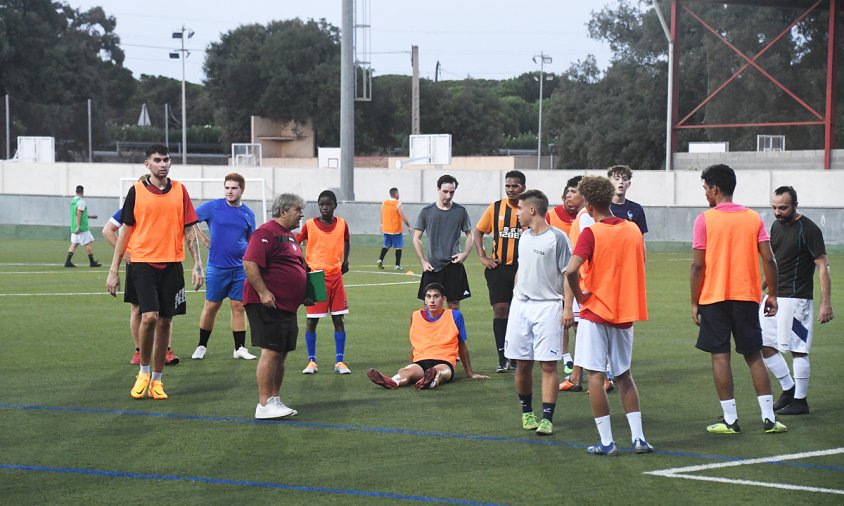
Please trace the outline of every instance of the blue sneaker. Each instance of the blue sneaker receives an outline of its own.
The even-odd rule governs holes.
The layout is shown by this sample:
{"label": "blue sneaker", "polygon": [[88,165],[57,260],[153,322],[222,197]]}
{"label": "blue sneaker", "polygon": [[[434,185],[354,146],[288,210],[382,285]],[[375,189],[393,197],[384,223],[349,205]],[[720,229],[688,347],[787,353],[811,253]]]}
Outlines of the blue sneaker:
{"label": "blue sneaker", "polygon": [[610,444],[605,446],[599,441],[596,445],[587,447],[587,451],[589,454],[601,456],[607,455],[608,456],[618,456],[619,452],[615,443],[616,442],[611,442]]}
{"label": "blue sneaker", "polygon": [[632,451],[637,454],[653,453],[654,449],[653,446],[644,439],[636,439],[632,445]]}

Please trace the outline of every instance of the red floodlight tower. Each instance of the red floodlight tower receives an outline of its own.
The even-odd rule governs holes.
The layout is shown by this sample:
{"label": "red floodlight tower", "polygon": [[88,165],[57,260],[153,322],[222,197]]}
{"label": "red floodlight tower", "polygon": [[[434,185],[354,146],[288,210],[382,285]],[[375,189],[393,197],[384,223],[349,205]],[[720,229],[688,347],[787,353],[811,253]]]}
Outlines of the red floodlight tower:
{"label": "red floodlight tower", "polygon": [[[837,30],[838,18],[842,0],[671,0],[670,35],[674,46],[672,90],[670,99],[671,123],[669,144],[671,155],[677,151],[677,131],[685,129],[765,127],[778,126],[824,126],[824,170],[830,170],[831,152],[834,147],[835,113],[835,71],[838,58],[838,35]],[[800,22],[813,12],[822,9],[829,9],[826,81],[826,101],[824,113],[818,112],[791,90],[780,82],[756,61]],[[750,123],[712,124],[687,124],[690,118],[714,98],[747,68],[751,66],[769,81],[788,95],[815,119],[807,121],[793,121]],[[679,108],[679,73],[682,48],[680,42],[681,24],[685,16],[695,21],[744,60],[743,65],[699,104],[681,118]],[[717,30],[700,17],[689,5],[696,3],[740,4],[755,6],[759,8],[796,8],[804,10],[777,37],[772,40],[753,57],[749,56],[730,42]]]}

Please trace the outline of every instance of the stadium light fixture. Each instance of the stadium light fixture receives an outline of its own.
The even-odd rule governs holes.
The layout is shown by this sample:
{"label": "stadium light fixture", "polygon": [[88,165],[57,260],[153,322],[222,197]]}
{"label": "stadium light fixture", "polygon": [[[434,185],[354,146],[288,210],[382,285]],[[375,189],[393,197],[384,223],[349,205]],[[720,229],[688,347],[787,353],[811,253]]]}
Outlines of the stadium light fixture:
{"label": "stadium light fixture", "polygon": [[190,51],[185,49],[184,40],[186,34],[188,39],[192,38],[196,33],[192,30],[182,25],[180,32],[172,32],[172,38],[181,40],[181,48],[168,53],[171,59],[181,59],[182,67],[182,80],[181,84],[182,98],[182,141],[181,145],[182,161],[183,166],[187,164],[187,148],[186,133],[187,129],[186,114],[186,89],[185,62],[186,58],[190,56]]}
{"label": "stadium light fixture", "polygon": [[[539,82],[540,86],[539,99],[539,112],[537,142],[537,170],[541,169],[542,122],[543,83],[546,79],[544,75],[544,64],[552,64],[552,57],[541,52],[539,53],[541,54],[533,56],[532,61],[536,64],[540,64],[540,73]],[[552,80],[553,76],[548,76],[548,80]]]}

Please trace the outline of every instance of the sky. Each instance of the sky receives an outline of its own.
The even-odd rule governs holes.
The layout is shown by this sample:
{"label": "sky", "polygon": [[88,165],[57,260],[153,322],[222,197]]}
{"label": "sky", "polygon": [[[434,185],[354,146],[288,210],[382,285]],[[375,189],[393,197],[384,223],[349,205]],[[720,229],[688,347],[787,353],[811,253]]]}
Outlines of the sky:
{"label": "sky", "polygon": [[[589,38],[586,25],[591,18],[591,12],[617,3],[613,0],[528,0],[516,8],[513,1],[485,0],[357,0],[359,12],[367,5],[373,75],[412,74],[410,54],[412,44],[419,46],[420,77],[434,79],[437,61],[441,66],[441,79],[462,79],[467,77],[502,80],[540,69],[531,59],[540,53],[551,56],[553,62],[545,65],[545,72],[562,73],[573,63],[593,53],[602,69],[608,64],[611,53],[606,44]],[[73,7],[83,10],[98,6],[117,19],[116,32],[120,37],[125,56],[124,64],[138,79],[141,74],[160,75],[181,80],[182,74],[180,59],[169,59],[169,52],[180,47],[180,41],[171,37],[184,27],[195,31],[194,38],[184,40],[190,54],[186,61],[186,80],[195,83],[203,82],[204,51],[210,43],[219,41],[222,35],[242,25],[295,18],[325,20],[339,28],[342,24],[341,0],[313,0],[301,1],[279,0],[150,0],[138,1],[116,0],[64,0]],[[357,23],[364,24],[359,16]]]}

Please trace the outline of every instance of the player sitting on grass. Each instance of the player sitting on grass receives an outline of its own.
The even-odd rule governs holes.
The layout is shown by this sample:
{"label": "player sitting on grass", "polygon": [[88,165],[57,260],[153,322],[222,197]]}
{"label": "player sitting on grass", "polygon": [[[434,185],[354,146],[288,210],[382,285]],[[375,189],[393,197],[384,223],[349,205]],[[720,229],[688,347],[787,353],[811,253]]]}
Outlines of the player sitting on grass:
{"label": "player sitting on grass", "polygon": [[425,288],[424,308],[411,313],[410,338],[412,363],[402,368],[391,379],[375,369],[370,369],[367,375],[372,382],[387,389],[394,389],[414,383],[417,390],[431,389],[441,384],[449,382],[454,376],[454,368],[459,357],[468,378],[475,379],[488,379],[488,376],[477,374],[472,371],[468,347],[464,344],[467,337],[462,313],[458,310],[444,309],[446,302],[443,286],[438,283],[430,283]]}

